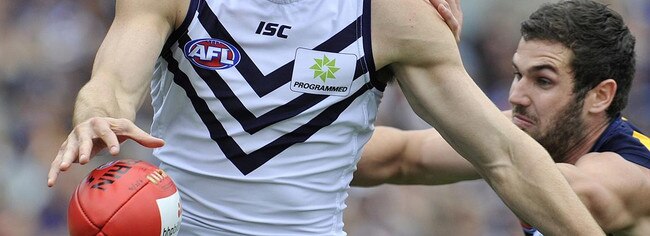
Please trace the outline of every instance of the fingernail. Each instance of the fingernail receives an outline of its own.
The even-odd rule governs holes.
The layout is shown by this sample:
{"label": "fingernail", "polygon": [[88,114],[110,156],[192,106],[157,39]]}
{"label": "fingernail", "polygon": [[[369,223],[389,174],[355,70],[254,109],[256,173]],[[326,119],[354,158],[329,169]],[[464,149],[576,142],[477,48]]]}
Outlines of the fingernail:
{"label": "fingernail", "polygon": [[443,5],[445,8],[449,9],[450,8],[447,2],[444,2]]}
{"label": "fingernail", "polygon": [[117,146],[113,146],[110,148],[110,152],[114,154],[115,154],[119,151]]}

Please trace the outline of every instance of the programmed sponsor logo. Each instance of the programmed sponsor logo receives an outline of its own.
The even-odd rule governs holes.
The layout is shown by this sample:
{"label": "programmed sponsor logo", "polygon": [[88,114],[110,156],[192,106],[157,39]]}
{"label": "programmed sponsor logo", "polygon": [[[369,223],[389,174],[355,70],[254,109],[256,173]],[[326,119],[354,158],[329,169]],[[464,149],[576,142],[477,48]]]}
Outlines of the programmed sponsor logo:
{"label": "programmed sponsor logo", "polygon": [[301,82],[294,82],[292,86],[294,88],[300,88],[314,91],[333,92],[345,93],[348,89],[348,87],[342,86],[331,86],[316,84]]}
{"label": "programmed sponsor logo", "polygon": [[328,52],[313,50],[302,48],[298,48],[296,52],[295,63],[292,75],[292,80],[290,85],[290,89],[295,92],[307,93],[324,95],[345,96],[349,96],[356,68],[357,56],[353,54]]}
{"label": "programmed sponsor logo", "polygon": [[227,69],[237,65],[241,59],[240,52],[234,46],[227,42],[219,39],[210,38],[193,40],[185,44],[184,49],[185,57],[194,65],[204,69],[217,70]]}

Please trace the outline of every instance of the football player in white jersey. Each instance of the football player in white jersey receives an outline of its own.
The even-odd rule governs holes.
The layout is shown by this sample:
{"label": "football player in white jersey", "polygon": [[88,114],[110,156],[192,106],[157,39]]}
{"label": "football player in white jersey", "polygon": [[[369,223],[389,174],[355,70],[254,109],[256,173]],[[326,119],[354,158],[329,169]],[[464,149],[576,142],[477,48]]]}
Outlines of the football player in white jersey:
{"label": "football player in white jersey", "polygon": [[[200,235],[343,235],[342,218],[347,189],[363,146],[370,137],[376,109],[384,83],[376,74],[394,73],[411,105],[423,119],[440,131],[451,145],[472,163],[505,202],[520,218],[537,226],[548,235],[603,235],[602,231],[554,165],[548,153],[538,144],[506,119],[473,82],[463,67],[453,35],[428,1],[420,0],[333,0],[311,1],[292,0],[222,1],[200,0],[147,0],[133,1],[117,0],[115,20],[97,54],[91,79],[79,92],[73,119],[74,128],[54,159],[48,177],[48,185],[53,186],[60,171],[66,171],[74,162],[85,163],[101,149],[107,148],[112,155],[118,155],[121,142],[131,138],[146,147],[155,148],[154,154],[162,163],[162,167],[176,180],[184,205],[182,233]],[[165,141],[143,132],[132,122],[147,93],[150,82],[155,114],[151,132]]]}

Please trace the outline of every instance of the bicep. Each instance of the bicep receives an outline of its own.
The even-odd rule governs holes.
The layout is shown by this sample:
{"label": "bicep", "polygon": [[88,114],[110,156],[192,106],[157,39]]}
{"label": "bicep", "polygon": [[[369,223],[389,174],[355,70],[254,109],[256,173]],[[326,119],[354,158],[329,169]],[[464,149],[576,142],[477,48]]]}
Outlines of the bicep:
{"label": "bicep", "polygon": [[[465,156],[481,162],[479,166],[487,163],[494,164],[495,159],[507,156],[503,148],[507,136],[513,136],[517,140],[525,140],[527,137],[509,122],[473,81],[465,71],[453,36],[445,24],[432,7],[425,5],[419,7],[410,7],[402,12],[390,14],[394,16],[405,15],[405,17],[386,22],[382,31],[372,35],[379,40],[378,45],[393,49],[387,52],[378,49],[379,54],[389,59],[382,60],[380,55],[379,63],[385,63],[392,68],[401,87],[410,104],[419,116],[436,128],[455,149]],[[423,4],[416,0],[405,0],[414,4]]]}

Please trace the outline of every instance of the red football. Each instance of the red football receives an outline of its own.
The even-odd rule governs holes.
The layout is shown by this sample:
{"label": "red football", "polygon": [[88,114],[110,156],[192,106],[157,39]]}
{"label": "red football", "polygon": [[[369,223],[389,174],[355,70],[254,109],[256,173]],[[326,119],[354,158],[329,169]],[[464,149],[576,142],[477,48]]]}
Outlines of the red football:
{"label": "red football", "polygon": [[181,207],[180,198],[173,180],[157,167],[144,161],[124,159],[107,163],[93,170],[77,187],[71,198],[68,210],[68,223],[70,235],[77,236],[135,235],[144,236],[177,235],[181,220]]}

